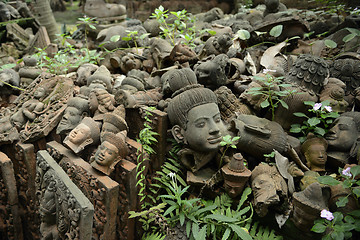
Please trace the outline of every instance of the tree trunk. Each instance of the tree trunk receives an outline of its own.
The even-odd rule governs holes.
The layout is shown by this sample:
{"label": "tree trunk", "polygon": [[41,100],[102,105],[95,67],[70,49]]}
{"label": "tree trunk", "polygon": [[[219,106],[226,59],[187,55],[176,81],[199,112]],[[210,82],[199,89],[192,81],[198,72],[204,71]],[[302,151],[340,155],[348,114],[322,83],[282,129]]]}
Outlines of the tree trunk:
{"label": "tree trunk", "polygon": [[57,39],[57,35],[59,32],[53,13],[51,9],[49,0],[35,0],[34,8],[35,12],[35,16],[38,21],[39,21],[40,25],[44,26],[47,30],[51,42],[53,42]]}

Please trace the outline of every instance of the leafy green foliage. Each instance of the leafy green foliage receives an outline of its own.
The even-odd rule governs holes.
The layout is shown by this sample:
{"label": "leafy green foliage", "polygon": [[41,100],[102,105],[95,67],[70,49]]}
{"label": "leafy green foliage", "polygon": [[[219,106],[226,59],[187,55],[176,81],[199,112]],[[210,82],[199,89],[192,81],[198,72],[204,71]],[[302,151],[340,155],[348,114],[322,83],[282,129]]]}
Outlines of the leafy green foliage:
{"label": "leafy green foliage", "polygon": [[151,110],[154,110],[154,108],[147,107],[144,111],[144,127],[139,133],[139,137],[136,141],[141,144],[141,148],[137,150],[138,152],[136,171],[136,175],[137,181],[136,186],[139,186],[139,190],[138,195],[140,197],[140,201],[142,209],[146,208],[145,207],[144,201],[147,196],[145,193],[146,187],[144,170],[145,171],[146,166],[145,165],[145,161],[149,160],[150,155],[156,153],[151,146],[158,141],[155,137],[157,133],[153,131],[150,125],[152,122],[151,117],[152,115]]}
{"label": "leafy green foliage", "polygon": [[[333,215],[334,218],[331,220],[323,218],[315,221],[311,231],[318,233],[325,233],[326,229],[328,232],[321,238],[324,240],[332,240],[350,239],[352,236],[352,231],[356,231],[360,232],[360,210],[353,210],[345,216],[340,212],[334,212]],[[348,198],[351,196],[355,199],[357,203],[360,196],[360,183],[357,179],[360,174],[360,164],[355,166],[346,168],[346,169],[339,168],[339,179],[335,179],[334,177],[330,176],[321,176],[316,179],[321,183],[332,186],[339,185],[339,184],[345,189],[349,189],[349,195],[342,197],[340,197],[336,203],[338,208],[345,207],[349,200]]]}
{"label": "leafy green foliage", "polygon": [[259,224],[259,222],[256,222],[252,224],[249,234],[256,240],[281,240],[284,238],[281,236],[277,236],[275,232],[275,230],[268,228],[270,227],[265,227]]}
{"label": "leafy green foliage", "polygon": [[318,136],[324,136],[328,131],[335,118],[336,118],[340,115],[336,112],[333,112],[329,105],[329,101],[327,100],[320,103],[315,103],[311,101],[305,101],[304,104],[313,107],[307,110],[311,113],[310,117],[303,113],[298,112],[293,114],[296,116],[306,118],[302,125],[296,124],[291,125],[290,132],[295,133],[299,133],[303,135],[299,138],[301,142],[304,142],[308,133],[313,133]]}
{"label": "leafy green foliage", "polygon": [[184,44],[191,46],[193,46],[196,35],[196,31],[194,27],[191,26],[195,19],[190,17],[190,15],[185,9],[176,12],[171,10],[170,15],[168,10],[165,10],[161,4],[154,12],[150,17],[155,19],[159,22],[160,26],[160,30],[162,31],[162,36],[170,40],[170,41],[173,46],[176,44],[176,39],[180,38],[184,40]]}
{"label": "leafy green foliage", "polygon": [[281,34],[283,30],[283,25],[278,25],[276,26],[275,26],[271,29],[269,33],[271,37],[272,36],[275,37],[279,37]]}
{"label": "leafy green foliage", "polygon": [[249,89],[248,93],[255,96],[257,95],[261,95],[265,96],[265,100],[259,105],[263,108],[270,107],[272,116],[273,121],[275,117],[275,109],[281,104],[284,108],[288,109],[288,105],[284,100],[290,96],[296,93],[296,90],[289,90],[290,84],[286,84],[282,82],[283,77],[274,77],[266,72],[266,76],[254,76],[254,79],[259,81],[263,87],[254,87]]}
{"label": "leafy green foliage", "polygon": [[222,141],[220,142],[220,146],[226,146],[225,149],[222,154],[220,161],[219,168],[223,167],[222,166],[223,161],[225,154],[227,151],[229,147],[236,149],[236,145],[237,141],[241,138],[238,136],[236,136],[232,138],[230,135],[227,135],[222,137]]}

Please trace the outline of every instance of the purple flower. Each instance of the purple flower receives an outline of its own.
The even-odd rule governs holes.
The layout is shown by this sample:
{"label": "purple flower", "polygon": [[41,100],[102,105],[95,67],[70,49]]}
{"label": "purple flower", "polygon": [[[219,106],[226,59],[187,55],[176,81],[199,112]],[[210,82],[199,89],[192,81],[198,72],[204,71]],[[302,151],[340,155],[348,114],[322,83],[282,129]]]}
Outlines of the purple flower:
{"label": "purple flower", "polygon": [[348,167],[342,171],[342,174],[345,176],[351,177],[353,175],[350,173],[350,169],[352,168]]}
{"label": "purple flower", "polygon": [[326,106],[324,107],[328,112],[332,112],[332,107],[330,106]]}
{"label": "purple flower", "polygon": [[313,110],[317,111],[318,110],[321,108],[322,104],[320,103],[315,103],[315,106],[314,104]]}
{"label": "purple flower", "polygon": [[324,208],[321,212],[320,216],[323,218],[324,218],[330,221],[334,219],[334,218],[333,214],[329,211],[325,209]]}

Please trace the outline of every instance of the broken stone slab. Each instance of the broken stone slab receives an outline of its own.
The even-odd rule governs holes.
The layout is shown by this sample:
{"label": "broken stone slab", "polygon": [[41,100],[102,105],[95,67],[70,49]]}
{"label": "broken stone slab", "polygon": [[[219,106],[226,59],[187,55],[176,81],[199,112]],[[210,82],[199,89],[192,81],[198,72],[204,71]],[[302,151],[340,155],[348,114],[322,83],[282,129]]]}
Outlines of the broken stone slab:
{"label": "broken stone slab", "polygon": [[70,239],[88,240],[92,239],[92,228],[94,213],[94,207],[89,200],[73,182],[59,165],[55,161],[46,150],[41,150],[37,152],[37,167],[36,186],[38,194],[39,209],[41,220],[40,231],[43,239],[53,239],[57,237],[63,238],[66,236]]}
{"label": "broken stone slab", "polygon": [[151,165],[153,170],[159,170],[165,159],[167,142],[167,136],[168,122],[167,113],[156,109],[154,110],[150,110],[146,107],[141,107],[134,109],[126,109],[126,121],[129,125],[129,130],[128,134],[129,138],[133,139],[137,139],[139,134],[140,130],[144,128],[144,119],[141,117],[144,115],[145,111],[149,111],[152,115],[150,118],[152,122],[151,124],[153,131],[157,133],[155,137],[157,140],[157,144],[153,146],[156,153],[151,158]]}
{"label": "broken stone slab", "polygon": [[25,50],[25,49],[28,45],[30,39],[30,35],[19,25],[16,23],[11,23],[6,25],[7,35],[7,37],[13,41],[18,49],[21,50]]}
{"label": "broken stone slab", "polygon": [[13,164],[9,157],[5,154],[1,152],[0,153],[0,165],[2,178],[7,191],[7,202],[10,206],[12,218],[13,232],[14,239],[17,239],[22,240],[23,238],[23,233],[21,217],[20,213],[18,195],[14,171]]}
{"label": "broken stone slab", "polygon": [[90,164],[74,154],[73,152],[59,143],[53,141],[48,143],[47,144],[47,149],[51,149],[52,152],[56,151],[59,155],[63,156],[59,164],[68,175],[70,178],[79,188],[94,206],[94,213],[93,234],[99,239],[116,239],[116,217],[118,205],[119,184],[117,183],[107,176],[101,174],[92,168]]}

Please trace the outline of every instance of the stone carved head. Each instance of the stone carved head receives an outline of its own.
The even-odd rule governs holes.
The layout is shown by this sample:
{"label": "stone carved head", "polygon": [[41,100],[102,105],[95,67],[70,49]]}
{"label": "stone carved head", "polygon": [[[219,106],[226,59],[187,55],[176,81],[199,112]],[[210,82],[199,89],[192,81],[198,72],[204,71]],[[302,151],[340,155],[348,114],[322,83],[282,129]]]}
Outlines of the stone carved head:
{"label": "stone carved head", "polygon": [[66,145],[76,153],[78,153],[83,150],[86,146],[90,145],[94,145],[98,143],[100,138],[100,130],[99,126],[93,119],[89,117],[85,117],[81,122],[81,123],[74,128],[66,137],[64,140],[64,144]]}
{"label": "stone carved head", "polygon": [[56,130],[57,135],[58,134],[65,134],[69,132],[77,126],[83,118],[89,116],[89,101],[85,98],[81,96],[77,96],[77,97],[70,98],[67,103],[67,107],[64,112],[63,116]]}
{"label": "stone carved head", "polygon": [[267,164],[262,163],[253,169],[250,180],[251,182],[251,186],[254,195],[254,199],[255,209],[258,215],[262,217],[266,215],[268,211],[268,207],[279,204],[283,198],[287,198],[287,185],[285,181],[280,174],[275,166],[271,166]]}
{"label": "stone carved head", "polygon": [[324,138],[312,136],[308,136],[307,140],[301,145],[301,150],[307,162],[308,167],[313,171],[325,171],[325,166],[327,159],[327,153],[326,153],[328,145],[326,140]]}
{"label": "stone carved head", "polygon": [[193,85],[192,88],[182,91],[170,101],[167,111],[171,124],[173,125],[172,130],[172,134],[177,142],[182,142],[188,145],[188,147],[198,152],[213,152],[219,149],[223,134],[226,132],[225,126],[221,119],[220,112],[217,103],[217,98],[213,91],[209,89]]}
{"label": "stone carved head", "polygon": [[125,142],[125,134],[119,133],[120,134],[109,133],[104,134],[101,144],[98,148],[92,160],[91,165],[92,167],[105,174],[105,175],[109,175],[113,171],[116,164],[123,158],[128,154],[128,148]]}
{"label": "stone carved head", "polygon": [[357,151],[360,139],[360,112],[345,112],[338,117],[334,122],[332,127],[325,136],[325,138],[328,142],[329,150],[333,151],[346,152],[350,152],[350,156],[352,153]]}

